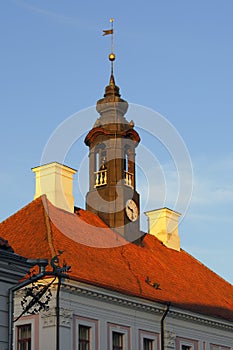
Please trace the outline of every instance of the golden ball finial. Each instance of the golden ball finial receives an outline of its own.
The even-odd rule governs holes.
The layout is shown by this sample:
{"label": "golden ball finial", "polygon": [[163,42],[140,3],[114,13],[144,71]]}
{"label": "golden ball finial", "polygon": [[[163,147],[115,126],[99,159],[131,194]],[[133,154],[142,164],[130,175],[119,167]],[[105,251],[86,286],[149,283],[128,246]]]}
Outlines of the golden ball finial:
{"label": "golden ball finial", "polygon": [[110,61],[114,61],[115,59],[115,54],[114,53],[110,53],[109,55],[109,59]]}

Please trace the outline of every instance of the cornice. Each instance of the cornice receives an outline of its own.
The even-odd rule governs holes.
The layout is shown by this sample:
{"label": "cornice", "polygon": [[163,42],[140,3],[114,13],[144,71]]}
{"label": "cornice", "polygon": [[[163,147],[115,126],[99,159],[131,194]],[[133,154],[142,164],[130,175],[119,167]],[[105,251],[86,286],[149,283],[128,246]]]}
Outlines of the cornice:
{"label": "cornice", "polygon": [[163,308],[155,306],[149,305],[145,303],[134,301],[129,297],[128,300],[125,296],[119,297],[114,295],[114,296],[106,293],[86,288],[73,286],[65,284],[62,287],[68,292],[72,293],[73,294],[77,294],[93,299],[98,299],[98,300],[121,306],[129,307],[135,309],[142,311],[149,312],[155,314],[163,314],[164,310]]}
{"label": "cornice", "polygon": [[[124,307],[135,309],[144,312],[156,314],[163,315],[164,311],[164,305],[160,304],[162,306],[150,304],[142,301],[136,301],[129,297],[121,296],[111,295],[102,291],[94,290],[85,287],[62,284],[63,290],[64,290],[75,295],[80,295],[89,298],[102,301]],[[171,317],[177,319],[202,325],[209,327],[221,329],[227,331],[233,331],[233,324],[229,322],[223,320],[222,322],[196,314],[191,313],[187,313],[187,311],[183,311],[176,309],[172,308],[172,304],[168,313],[167,317]]]}
{"label": "cornice", "polygon": [[[140,137],[138,133],[133,129],[128,127],[128,123],[126,120],[125,122],[121,124],[123,125],[128,129],[124,130],[121,130],[116,133],[115,129],[111,130],[107,129],[106,128],[101,126],[95,127],[89,131],[84,141],[87,146],[90,146],[91,143],[93,143],[95,138],[100,135],[104,135],[108,137],[109,138],[115,138],[117,133],[117,137],[125,137],[129,138],[137,144],[140,142]],[[114,125],[119,123],[109,123],[109,125]],[[109,126],[108,125],[107,122],[105,125]]]}
{"label": "cornice", "polygon": [[184,311],[184,312],[176,310],[170,310],[168,314],[171,317],[177,319],[191,322],[214,328],[222,329],[228,331],[233,331],[233,324],[229,322],[223,320],[222,322],[217,321],[217,318],[216,320],[208,318],[204,318],[204,317],[200,315],[188,314]]}

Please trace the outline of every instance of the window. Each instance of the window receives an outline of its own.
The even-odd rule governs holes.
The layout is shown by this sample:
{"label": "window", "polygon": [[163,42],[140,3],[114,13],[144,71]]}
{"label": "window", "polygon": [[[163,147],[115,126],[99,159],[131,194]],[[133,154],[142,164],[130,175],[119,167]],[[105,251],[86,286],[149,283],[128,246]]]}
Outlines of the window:
{"label": "window", "polygon": [[129,161],[128,150],[126,150],[124,156],[124,169],[127,173],[128,171]]}
{"label": "window", "polygon": [[186,345],[182,345],[181,348],[181,350],[190,350],[193,348],[190,346]]}
{"label": "window", "polygon": [[113,345],[112,349],[115,350],[122,350],[123,348],[123,335],[122,333],[114,332],[112,334],[112,345]]}
{"label": "window", "polygon": [[95,151],[94,176],[94,188],[105,185],[107,184],[107,175],[106,158],[106,154],[105,145],[101,144],[100,146],[99,144],[95,150]]}
{"label": "window", "polygon": [[159,348],[159,334],[147,330],[143,330],[139,329],[139,334],[138,332],[139,338],[139,350],[158,350]]}
{"label": "window", "polygon": [[154,341],[151,339],[143,338],[143,350],[152,350],[154,349],[153,345]]}
{"label": "window", "polygon": [[81,325],[79,325],[79,350],[90,350],[90,327],[85,326]]}
{"label": "window", "polygon": [[95,149],[95,164],[94,168],[96,172],[102,170],[100,169],[104,164],[105,166],[106,158],[106,154],[105,145],[103,144],[99,144]]}
{"label": "window", "polygon": [[123,325],[108,323],[108,331],[107,329],[108,335],[108,345],[107,349],[114,350],[127,350],[131,349],[131,348],[130,327]]}
{"label": "window", "polygon": [[99,350],[99,343],[98,324],[98,320],[88,318],[80,316],[75,316],[74,323],[75,321],[75,331],[74,338],[75,350]]}
{"label": "window", "polygon": [[199,341],[194,339],[178,337],[176,337],[175,340],[176,344],[176,348],[180,350],[198,350],[199,348]]}
{"label": "window", "polygon": [[17,350],[31,350],[31,324],[26,324],[28,325],[22,325],[17,327],[18,332],[17,335]]}
{"label": "window", "polygon": [[125,146],[124,157],[124,174],[125,184],[130,187],[133,188],[134,186],[134,168],[133,153],[131,149],[127,146],[126,148]]}

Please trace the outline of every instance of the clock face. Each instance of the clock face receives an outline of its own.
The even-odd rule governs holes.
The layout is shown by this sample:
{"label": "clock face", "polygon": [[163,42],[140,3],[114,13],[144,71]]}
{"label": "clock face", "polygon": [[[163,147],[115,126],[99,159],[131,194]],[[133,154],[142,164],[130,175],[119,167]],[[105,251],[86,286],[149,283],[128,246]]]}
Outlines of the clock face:
{"label": "clock face", "polygon": [[134,221],[133,222],[137,220],[138,216],[138,208],[136,203],[131,199],[129,199],[126,203],[126,209],[125,207],[127,217],[128,217],[130,221]]}

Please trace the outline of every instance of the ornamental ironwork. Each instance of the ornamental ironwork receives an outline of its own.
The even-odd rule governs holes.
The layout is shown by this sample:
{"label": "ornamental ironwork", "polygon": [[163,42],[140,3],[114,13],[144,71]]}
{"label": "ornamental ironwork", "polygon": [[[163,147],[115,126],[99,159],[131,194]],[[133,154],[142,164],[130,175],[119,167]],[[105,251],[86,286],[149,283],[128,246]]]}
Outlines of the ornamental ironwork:
{"label": "ornamental ironwork", "polygon": [[[53,270],[51,271],[46,271],[44,268],[44,272],[42,275],[41,273],[37,274],[33,271],[29,274],[28,283],[30,285],[24,288],[24,293],[23,297],[21,301],[22,313],[13,321],[15,322],[25,314],[37,314],[41,311],[49,311],[49,303],[52,297],[52,287],[58,278],[58,285],[60,286],[62,278],[69,278],[68,273],[71,267],[64,262],[61,266],[59,257],[64,253],[59,250],[57,255],[56,255],[51,259],[50,264]],[[49,277],[53,278],[49,282],[43,278]]]}

